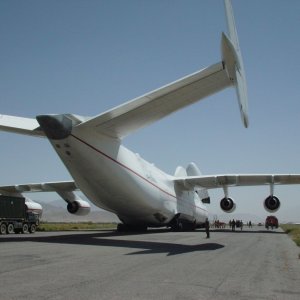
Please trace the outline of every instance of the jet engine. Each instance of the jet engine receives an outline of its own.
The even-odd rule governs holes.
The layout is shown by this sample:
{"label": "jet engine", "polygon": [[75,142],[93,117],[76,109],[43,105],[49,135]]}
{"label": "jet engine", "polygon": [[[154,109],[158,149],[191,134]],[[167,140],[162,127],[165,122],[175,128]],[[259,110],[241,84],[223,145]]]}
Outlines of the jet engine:
{"label": "jet engine", "polygon": [[79,216],[83,216],[89,214],[90,210],[90,206],[89,203],[83,200],[76,200],[72,202],[69,202],[67,205],[67,209],[70,214],[78,215]]}
{"label": "jet engine", "polygon": [[264,201],[264,207],[266,211],[271,212],[269,213],[276,212],[280,207],[280,203],[279,199],[275,196],[273,195],[269,195]]}
{"label": "jet engine", "polygon": [[234,211],[236,207],[236,205],[233,199],[228,197],[224,197],[220,202],[220,206],[223,211],[227,213],[230,213]]}

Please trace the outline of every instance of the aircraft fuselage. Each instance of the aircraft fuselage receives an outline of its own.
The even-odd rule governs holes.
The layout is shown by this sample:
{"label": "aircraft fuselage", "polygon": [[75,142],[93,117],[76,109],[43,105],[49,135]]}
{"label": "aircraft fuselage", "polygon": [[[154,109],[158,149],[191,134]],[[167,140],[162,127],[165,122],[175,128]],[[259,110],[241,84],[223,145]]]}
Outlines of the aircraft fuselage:
{"label": "aircraft fuselage", "polygon": [[165,173],[150,163],[141,158],[140,155],[132,152],[121,144],[119,140],[107,137],[94,132],[88,132],[74,128],[73,132],[65,138],[61,139],[49,139],[61,159],[74,179],[78,187],[86,196],[90,200],[97,206],[110,211],[118,215],[120,219],[126,223],[138,223],[156,226],[168,224],[177,214],[187,215],[198,224],[203,223],[207,215],[207,210],[201,201],[197,193],[189,191],[177,191],[171,176]]}

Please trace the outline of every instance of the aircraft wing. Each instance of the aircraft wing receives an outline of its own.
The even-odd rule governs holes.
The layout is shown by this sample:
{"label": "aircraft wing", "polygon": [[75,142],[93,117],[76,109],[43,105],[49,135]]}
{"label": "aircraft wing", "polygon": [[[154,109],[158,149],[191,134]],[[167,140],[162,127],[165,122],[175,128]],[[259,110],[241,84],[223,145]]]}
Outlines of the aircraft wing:
{"label": "aircraft wing", "polygon": [[118,138],[122,138],[142,127],[144,127],[176,111],[226,87],[233,84],[229,79],[226,69],[223,63],[218,63],[200,71],[178,80],[168,85],[114,108],[78,125],[79,128],[91,128],[103,134]]}
{"label": "aircraft wing", "polygon": [[90,211],[90,204],[86,201],[81,199],[74,191],[79,190],[76,185],[74,181],[63,181],[59,182],[54,182],[40,183],[26,184],[6,186],[0,186],[0,194],[6,196],[23,196],[23,193],[36,192],[56,192],[67,204],[67,209],[69,213],[76,215],[82,216],[87,215]]}
{"label": "aircraft wing", "polygon": [[0,186],[0,194],[5,195],[9,195],[20,194],[24,192],[52,192],[50,191],[57,192],[70,192],[74,191],[78,189],[74,181],[63,181],[59,182],[38,183],[26,184],[16,185],[4,186]]}
{"label": "aircraft wing", "polygon": [[204,189],[224,188],[234,186],[249,186],[268,185],[272,186],[275,185],[279,185],[300,184],[300,174],[238,174],[240,175],[235,174],[231,175],[217,175],[199,176],[183,177],[175,178],[174,182],[184,189],[192,189],[195,187],[206,188]]}

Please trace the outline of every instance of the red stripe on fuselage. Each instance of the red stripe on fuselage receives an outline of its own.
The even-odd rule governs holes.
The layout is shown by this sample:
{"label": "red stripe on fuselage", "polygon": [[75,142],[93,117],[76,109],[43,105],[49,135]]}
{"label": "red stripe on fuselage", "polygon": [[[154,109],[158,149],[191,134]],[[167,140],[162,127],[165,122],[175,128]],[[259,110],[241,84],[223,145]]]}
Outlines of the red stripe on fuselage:
{"label": "red stripe on fuselage", "polygon": [[[87,146],[91,148],[108,159],[114,162],[122,167],[126,169],[151,185],[167,195],[177,200],[178,200],[176,196],[169,193],[158,186],[141,175],[127,166],[118,161],[100,150],[81,139],[76,136],[72,134],[70,135]],[[206,210],[200,207],[191,205],[194,207],[196,207],[204,211],[206,211]],[[192,204],[186,203],[190,205]]]}

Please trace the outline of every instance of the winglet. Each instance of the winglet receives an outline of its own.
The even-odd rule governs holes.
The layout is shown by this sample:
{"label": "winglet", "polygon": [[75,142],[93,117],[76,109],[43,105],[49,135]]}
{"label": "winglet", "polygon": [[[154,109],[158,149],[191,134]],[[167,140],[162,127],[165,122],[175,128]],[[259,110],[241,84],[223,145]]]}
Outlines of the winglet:
{"label": "winglet", "polygon": [[233,13],[231,2],[230,0],[224,0],[227,22],[228,29],[229,33],[229,38],[223,32],[222,37],[222,57],[229,76],[236,88],[236,91],[243,124],[247,128],[249,123],[248,118],[248,106],[247,87],[245,73],[237,34]]}

